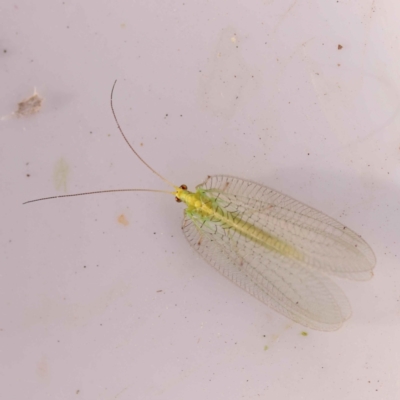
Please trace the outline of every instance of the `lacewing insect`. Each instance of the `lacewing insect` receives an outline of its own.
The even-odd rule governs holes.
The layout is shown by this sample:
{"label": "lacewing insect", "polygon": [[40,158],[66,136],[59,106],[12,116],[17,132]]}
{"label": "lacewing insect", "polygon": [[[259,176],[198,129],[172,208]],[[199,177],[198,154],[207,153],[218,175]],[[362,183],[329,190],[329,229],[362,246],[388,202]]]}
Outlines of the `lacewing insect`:
{"label": "lacewing insect", "polygon": [[185,185],[175,186],[146,163],[129,142],[119,124],[113,105],[113,96],[116,80],[112,88],[110,100],[112,112],[118,129],[126,143],[143,164],[173,189],[169,191],[146,189],[128,189],[106,190],[50,197],[28,201],[23,204],[44,200],[100,193],[141,191],[149,191],[173,194],[177,202],[185,203],[182,230],[191,246],[210,264],[231,281],[276,311],[296,322],[313,329],[327,331],[337,330],[351,316],[351,307],[344,293],[328,276],[333,276],[355,280],[366,280],[372,277],[372,272],[377,260],[371,248],[359,235],[327,215],[271,188],[242,179],[223,175],[210,176],[191,193]]}

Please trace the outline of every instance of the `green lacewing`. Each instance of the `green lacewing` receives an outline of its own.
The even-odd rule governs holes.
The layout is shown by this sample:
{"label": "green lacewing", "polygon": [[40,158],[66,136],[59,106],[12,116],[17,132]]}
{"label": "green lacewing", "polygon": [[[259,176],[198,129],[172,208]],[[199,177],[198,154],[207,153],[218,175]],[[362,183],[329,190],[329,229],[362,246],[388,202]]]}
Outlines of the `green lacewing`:
{"label": "green lacewing", "polygon": [[106,190],[48,197],[29,201],[23,204],[44,200],[101,193],[143,191],[149,191],[173,194],[177,202],[185,203],[182,230],[190,245],[210,264],[224,276],[271,308],[292,320],[312,329],[330,331],[338,329],[351,316],[351,307],[344,293],[329,276],[358,280],[366,280],[372,277],[376,260],[373,250],[360,236],[339,222],[319,211],[268,187],[243,179],[222,175],[210,176],[191,193],[185,185],[175,186],[146,163],[129,142],[119,124],[113,105],[113,96],[116,80],[112,88],[110,100],[112,112],[118,129],[128,146],[144,165],[171,187],[173,191],[145,189],[128,189]]}

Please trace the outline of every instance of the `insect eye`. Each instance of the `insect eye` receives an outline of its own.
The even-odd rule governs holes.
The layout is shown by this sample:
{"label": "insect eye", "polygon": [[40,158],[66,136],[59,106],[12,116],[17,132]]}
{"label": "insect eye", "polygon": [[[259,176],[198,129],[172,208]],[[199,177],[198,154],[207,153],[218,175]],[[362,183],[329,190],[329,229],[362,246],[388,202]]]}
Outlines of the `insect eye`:
{"label": "insect eye", "polygon": [[180,189],[187,190],[187,185],[183,184],[180,186]]}
{"label": "insect eye", "polygon": [[182,202],[182,200],[177,197],[175,197],[176,202]]}

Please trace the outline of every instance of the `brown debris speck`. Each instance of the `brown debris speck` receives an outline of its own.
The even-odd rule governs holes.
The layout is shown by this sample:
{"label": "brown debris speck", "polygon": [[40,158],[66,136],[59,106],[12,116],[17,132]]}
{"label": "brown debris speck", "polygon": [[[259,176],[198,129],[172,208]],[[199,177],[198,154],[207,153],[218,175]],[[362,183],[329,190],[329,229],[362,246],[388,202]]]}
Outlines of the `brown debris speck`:
{"label": "brown debris speck", "polygon": [[18,104],[18,108],[16,112],[14,114],[18,117],[24,116],[29,116],[35,114],[40,111],[40,110],[42,106],[43,98],[40,97],[36,91],[35,89],[33,95],[28,98],[23,100],[19,103]]}
{"label": "brown debris speck", "polygon": [[118,217],[118,221],[121,225],[126,226],[130,225],[129,224],[129,221],[127,219],[124,214],[122,214]]}

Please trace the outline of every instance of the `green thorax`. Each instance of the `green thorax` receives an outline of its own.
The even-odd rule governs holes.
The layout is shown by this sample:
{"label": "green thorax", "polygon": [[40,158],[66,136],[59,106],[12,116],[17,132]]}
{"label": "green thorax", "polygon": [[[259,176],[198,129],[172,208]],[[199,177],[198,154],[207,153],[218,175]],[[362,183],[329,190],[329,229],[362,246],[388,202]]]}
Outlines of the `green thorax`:
{"label": "green thorax", "polygon": [[191,215],[195,214],[204,217],[208,217],[214,214],[217,210],[217,200],[214,198],[209,196],[204,189],[197,189],[196,192],[191,192],[182,188],[178,188],[175,194],[176,198],[181,201],[187,205],[186,211],[185,209],[186,214]]}

